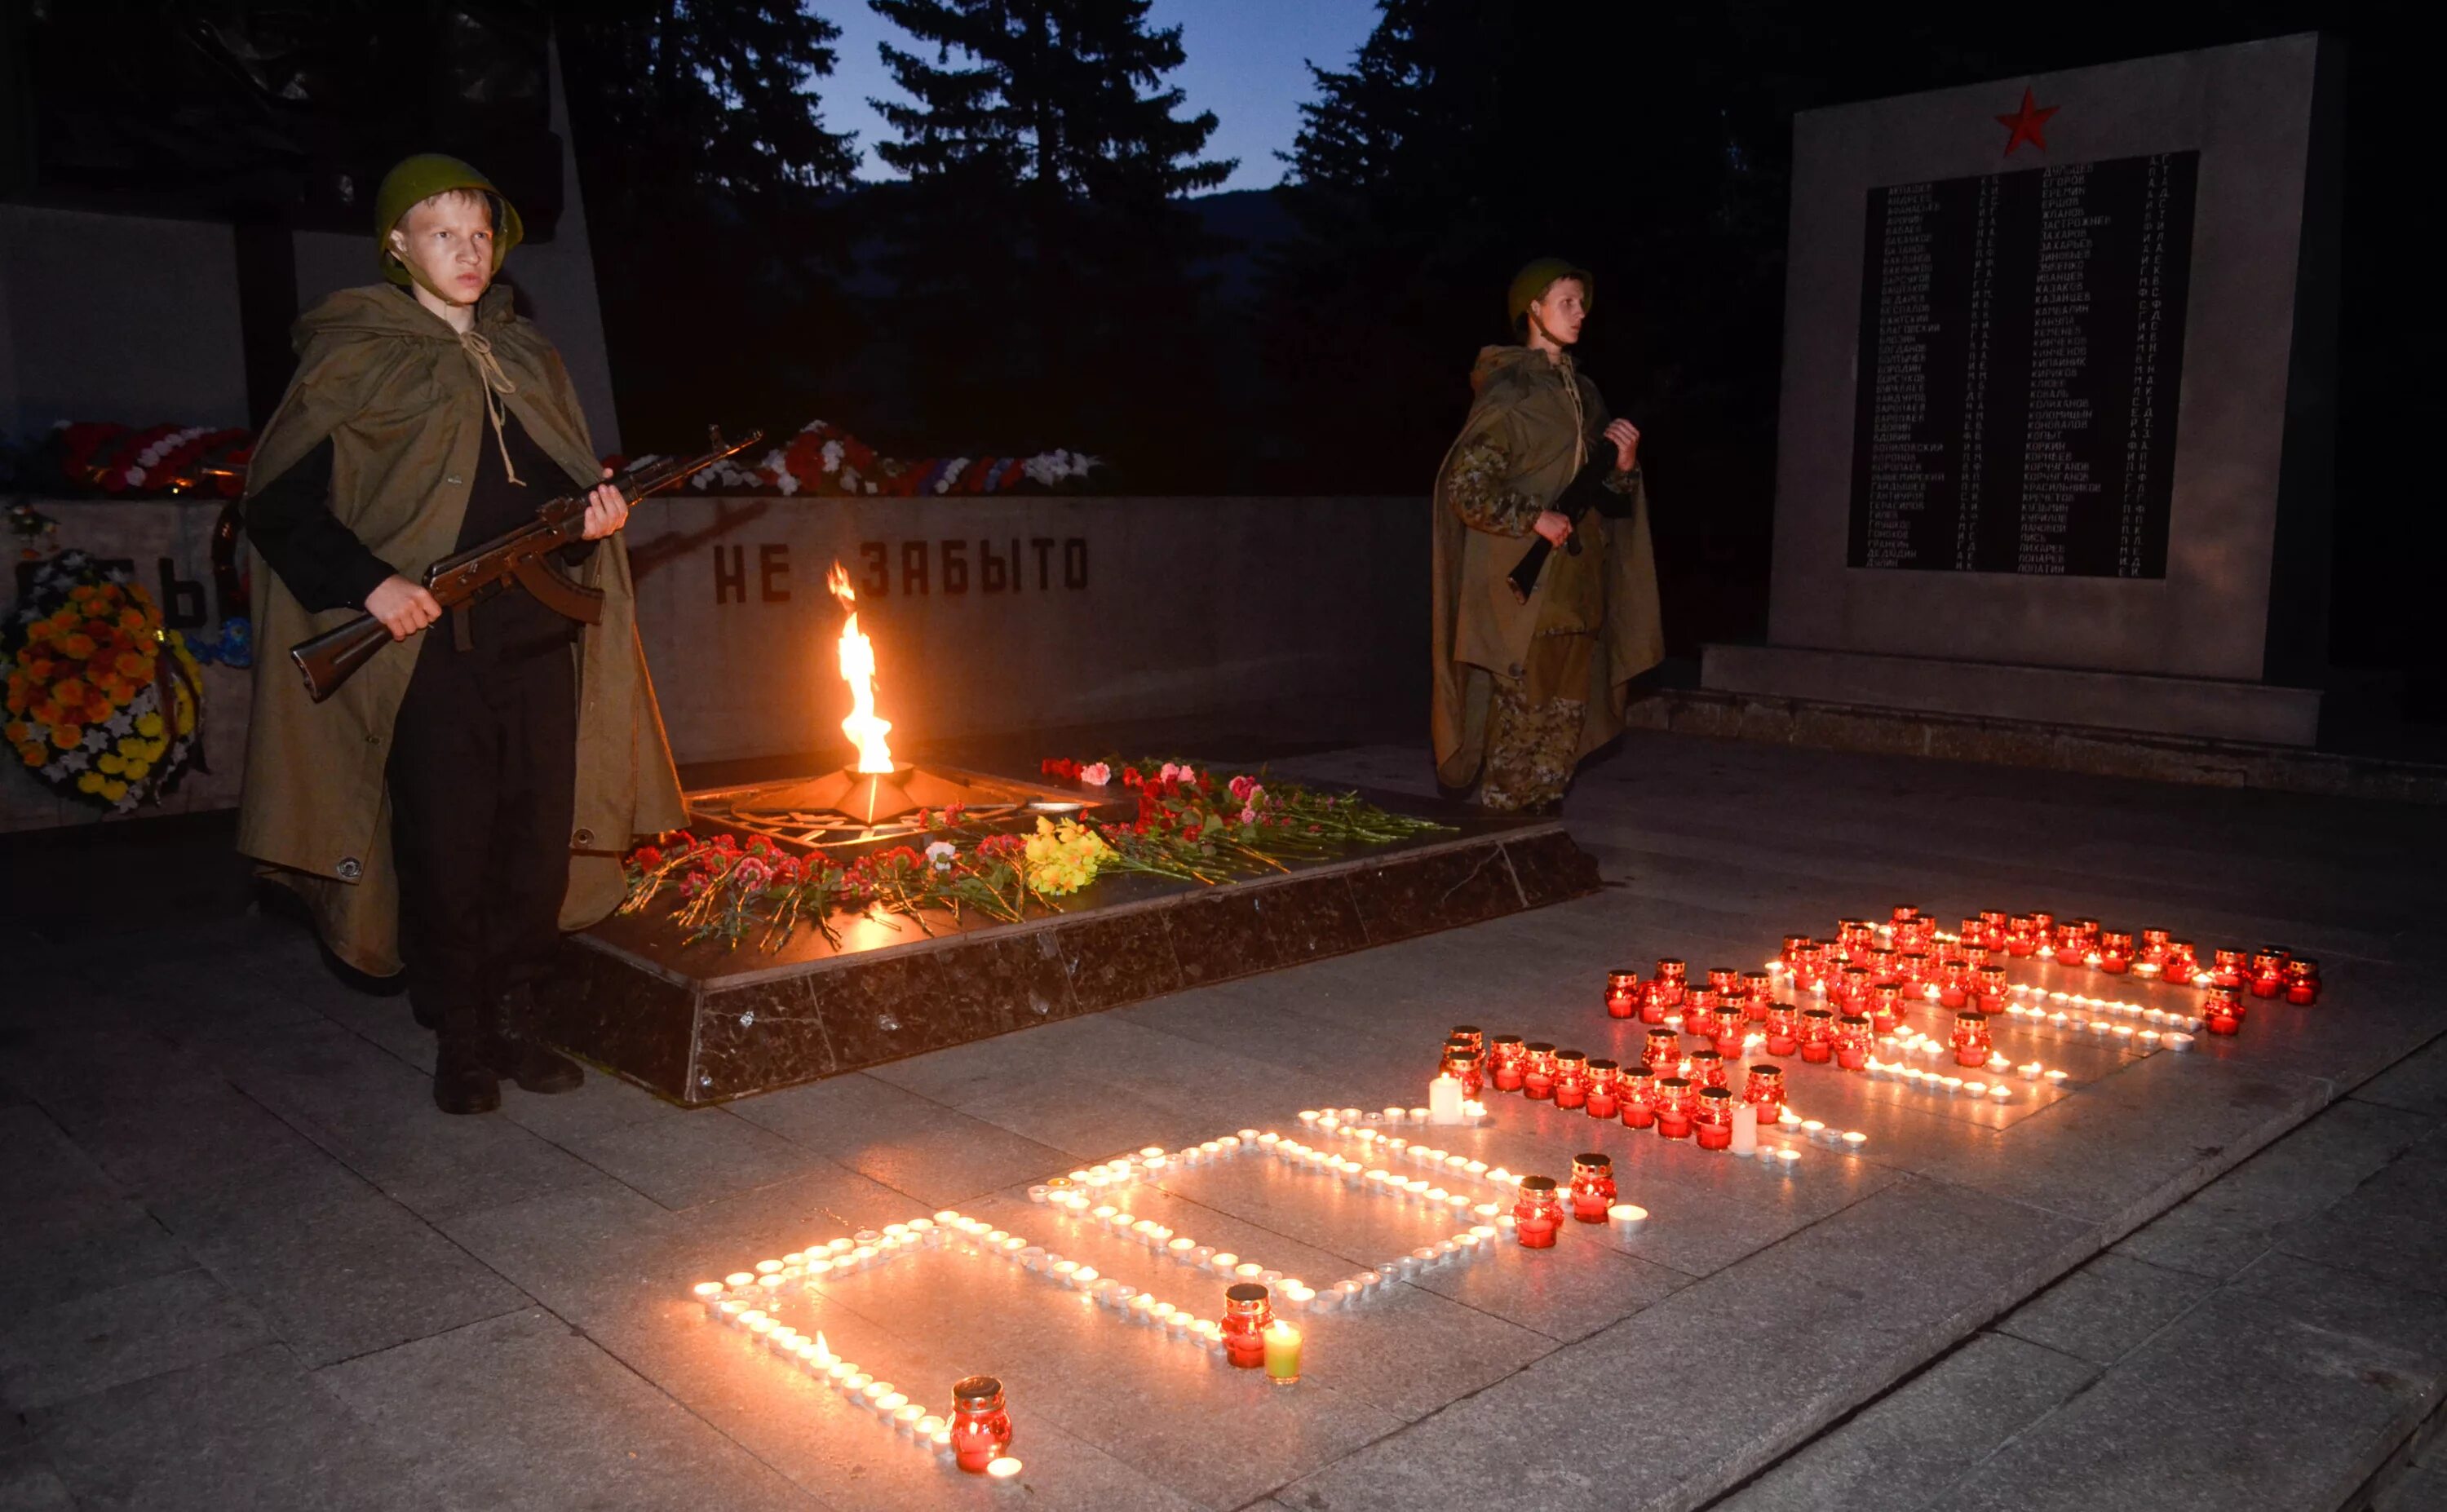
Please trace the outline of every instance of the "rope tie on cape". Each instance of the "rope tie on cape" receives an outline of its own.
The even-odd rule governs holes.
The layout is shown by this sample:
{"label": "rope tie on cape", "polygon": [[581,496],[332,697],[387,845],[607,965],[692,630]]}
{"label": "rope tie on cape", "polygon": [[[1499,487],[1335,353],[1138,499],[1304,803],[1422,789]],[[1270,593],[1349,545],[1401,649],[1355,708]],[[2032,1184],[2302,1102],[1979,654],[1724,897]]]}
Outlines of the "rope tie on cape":
{"label": "rope tie on cape", "polygon": [[479,331],[471,329],[459,333],[459,341],[479,377],[487,414],[509,482],[522,485],[507,450],[504,429],[504,406],[503,396],[517,393],[517,388],[501,365],[488,339]]}

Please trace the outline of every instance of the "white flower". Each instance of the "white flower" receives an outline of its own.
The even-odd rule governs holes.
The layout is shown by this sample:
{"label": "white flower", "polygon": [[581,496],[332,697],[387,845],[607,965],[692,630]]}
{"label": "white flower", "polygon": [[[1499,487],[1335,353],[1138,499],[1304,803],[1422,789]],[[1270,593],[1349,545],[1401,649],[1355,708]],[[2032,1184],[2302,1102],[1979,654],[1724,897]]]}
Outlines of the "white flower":
{"label": "white flower", "polygon": [[143,469],[135,467],[125,469],[124,482],[130,485],[142,485],[144,480]]}
{"label": "white flower", "polygon": [[796,475],[785,469],[779,472],[774,481],[774,486],[778,492],[786,496],[795,495],[800,485]]}
{"label": "white flower", "polygon": [[824,471],[829,474],[840,470],[845,452],[838,440],[827,440],[822,447],[820,454],[823,463]]}
{"label": "white flower", "polygon": [[952,842],[939,840],[928,844],[925,849],[925,856],[934,870],[942,871],[949,869],[952,857],[956,854],[957,848]]}

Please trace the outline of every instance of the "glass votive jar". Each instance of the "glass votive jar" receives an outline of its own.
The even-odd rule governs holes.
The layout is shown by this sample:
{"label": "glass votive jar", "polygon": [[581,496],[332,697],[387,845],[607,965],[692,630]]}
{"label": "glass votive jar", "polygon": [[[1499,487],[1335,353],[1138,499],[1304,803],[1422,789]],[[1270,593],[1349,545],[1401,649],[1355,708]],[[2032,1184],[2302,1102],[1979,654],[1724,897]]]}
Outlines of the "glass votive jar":
{"label": "glass votive jar", "polygon": [[1451,1077],[1460,1084],[1465,1100],[1478,1098],[1483,1092],[1484,1085],[1478,1051],[1469,1046],[1467,1042],[1457,1037],[1447,1041],[1440,1063],[1440,1074]]}
{"label": "glass votive jar", "polygon": [[1746,1024],[1740,998],[1720,1003],[1702,1025],[1697,1027],[1698,1031],[1709,1036],[1717,1051],[1721,1055],[1731,1057],[1740,1055],[1746,1031]]}
{"label": "glass votive jar", "polygon": [[2211,969],[2212,986],[2241,988],[2248,973],[2247,957],[2242,951],[2230,949],[2214,949]]}
{"label": "glass votive jar", "polygon": [[1619,1115],[1625,1127],[1644,1129],[1653,1125],[1656,1120],[1658,1079],[1654,1072],[1642,1068],[1624,1069],[1619,1076]]}
{"label": "glass votive jar", "polygon": [[1788,1056],[1794,1053],[1798,1046],[1798,1026],[1799,1011],[1791,1005],[1777,1004],[1770,1008],[1766,1016],[1765,1046],[1766,1052],[1774,1056]]}
{"label": "glass votive jar", "polygon": [[2032,916],[2009,916],[2002,947],[2011,957],[2027,958],[2032,954],[2038,943]]}
{"label": "glass votive jar", "polygon": [[1774,1001],[1775,986],[1774,978],[1765,972],[1749,972],[1743,977],[1742,1016],[1746,1022],[1755,1023],[1764,1020],[1768,1005]]}
{"label": "glass votive jar", "polygon": [[1489,1040],[1486,1066],[1486,1081],[1499,1091],[1520,1091],[1524,1084],[1524,1044],[1518,1035],[1497,1035]]}
{"label": "glass votive jar", "polygon": [[1589,1086],[1587,1058],[1584,1052],[1575,1049],[1561,1049],[1553,1055],[1554,1075],[1552,1093],[1554,1103],[1560,1108],[1578,1110],[1584,1106]]}
{"label": "glass votive jar", "polygon": [[1625,1020],[1637,1017],[1644,992],[1643,981],[1636,969],[1619,968],[1608,973],[1605,995],[1605,1006],[1609,1017]]}
{"label": "glass votive jar", "polygon": [[1669,1028],[1657,1028],[1648,1030],[1643,1042],[1642,1067],[1654,1076],[1679,1074],[1681,1063],[1680,1039],[1677,1031]]}
{"label": "glass votive jar", "polygon": [[954,1405],[948,1427],[955,1461],[963,1472],[984,1474],[991,1462],[1005,1455],[1014,1437],[1003,1389],[998,1377],[973,1374],[953,1385]]}
{"label": "glass votive jar", "polygon": [[1966,1067],[1984,1067],[1994,1051],[1985,1015],[1976,1010],[1966,1009],[1957,1012],[1950,1040],[1956,1064]]}
{"label": "glass votive jar", "polygon": [[1711,1046],[1691,1051],[1685,1059],[1685,1073],[1696,1087],[1725,1086],[1728,1082],[1727,1061],[1723,1054]]}
{"label": "glass votive jar", "polygon": [[1655,1097],[1656,1125],[1662,1138],[1682,1139],[1691,1137],[1693,1118],[1698,1106],[1697,1087],[1689,1078],[1676,1076],[1659,1078]]}
{"label": "glass votive jar", "polygon": [[1554,1180],[1549,1177],[1534,1175],[1523,1178],[1513,1210],[1516,1237],[1523,1248],[1546,1248],[1554,1245],[1563,1215],[1563,1203]]}
{"label": "glass votive jar", "polygon": [[2320,988],[2319,964],[2316,959],[2295,956],[2287,960],[2285,973],[2285,997],[2287,1002],[2299,1006],[2309,1006],[2317,1002]]}
{"label": "glass votive jar", "polygon": [[1805,953],[1811,949],[1814,943],[1811,936],[1804,935],[1789,935],[1782,936],[1780,958],[1788,968],[1797,968]]}
{"label": "glass votive jar", "polygon": [[1598,1151],[1575,1155],[1571,1175],[1570,1197],[1572,1215],[1576,1220],[1587,1223],[1601,1223],[1607,1220],[1607,1212],[1615,1200],[1617,1190],[1610,1157]]}
{"label": "glass votive jar", "polygon": [[1698,1144],[1702,1150],[1719,1151],[1729,1148],[1732,1143],[1734,1094],[1728,1087],[1711,1086],[1699,1089],[1693,1123]]}
{"label": "glass votive jar", "polygon": [[1836,1024],[1835,1061],[1843,1069],[1857,1070],[1865,1068],[1869,1052],[1875,1042],[1875,1032],[1870,1019],[1867,1015],[1855,1012],[1842,1015]]}
{"label": "glass votive jar", "polygon": [[1992,950],[2002,950],[2009,927],[2009,917],[2004,911],[1983,910],[1979,914],[1980,943]]}
{"label": "glass votive jar", "polygon": [[1977,1006],[1982,1011],[1992,1013],[2002,1011],[2006,1003],[2008,991],[2005,967],[1991,964],[1978,967],[1975,973],[1977,983]]}
{"label": "glass votive jar", "polygon": [[1773,1127],[1783,1110],[1785,1079],[1782,1068],[1765,1063],[1748,1067],[1743,1090],[1743,1101],[1756,1107],[1760,1127]]}
{"label": "glass votive jar", "polygon": [[2098,970],[2111,974],[2124,974],[2129,971],[2134,959],[2134,941],[2131,933],[2108,931],[2099,936],[2096,949],[2099,956]]}
{"label": "glass votive jar", "polygon": [[[1813,1064],[1826,1064],[1833,1059],[1836,1013],[1830,1008],[1815,1006],[1802,1010],[1799,1050],[1803,1061]],[[1773,1030],[1769,1049],[1773,1054]]]}
{"label": "glass votive jar", "polygon": [[1528,1042],[1523,1046],[1523,1094],[1532,1100],[1552,1100],[1556,1072],[1554,1045],[1545,1042]]}
{"label": "glass votive jar", "polygon": [[1476,1025],[1461,1025],[1453,1027],[1449,1032],[1448,1042],[1461,1041],[1474,1053],[1483,1053],[1485,1043],[1484,1031]]}
{"label": "glass votive jar", "polygon": [[1613,1119],[1619,1111],[1619,1083],[1620,1068],[1617,1062],[1604,1058],[1593,1058],[1586,1063],[1588,1082],[1584,1109],[1589,1117],[1601,1119]]}
{"label": "glass votive jar", "polygon": [[2241,990],[2234,988],[2213,986],[2205,994],[2202,1006],[2203,1027],[2211,1034],[2229,1035],[2237,1033],[2244,1016]]}
{"label": "glass votive jar", "polygon": [[2279,996],[2284,987],[2286,966],[2291,951],[2278,947],[2265,947],[2252,954],[2250,978],[2248,985],[2251,995],[2265,999]]}
{"label": "glass votive jar", "polygon": [[1263,1333],[1273,1320],[1268,1287],[1256,1282],[1243,1280],[1225,1288],[1225,1309],[1221,1324],[1227,1359],[1235,1368],[1255,1369],[1263,1366]]}

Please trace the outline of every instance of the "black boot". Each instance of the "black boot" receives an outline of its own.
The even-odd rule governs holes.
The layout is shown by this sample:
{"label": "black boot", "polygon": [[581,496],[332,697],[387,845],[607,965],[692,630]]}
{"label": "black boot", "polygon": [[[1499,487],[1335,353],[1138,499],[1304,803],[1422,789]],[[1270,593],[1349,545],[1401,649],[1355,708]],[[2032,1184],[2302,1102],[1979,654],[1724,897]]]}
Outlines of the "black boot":
{"label": "black boot", "polygon": [[475,1037],[445,1033],[440,1040],[433,1082],[434,1104],[445,1112],[458,1116],[491,1112],[500,1106],[500,1090],[496,1073]]}
{"label": "black boot", "polygon": [[493,1072],[532,1093],[550,1095],[574,1090],[583,1084],[584,1072],[578,1063],[545,1047],[530,1035],[534,1017],[531,984],[518,984],[499,994],[494,1002],[495,1015],[487,1052]]}

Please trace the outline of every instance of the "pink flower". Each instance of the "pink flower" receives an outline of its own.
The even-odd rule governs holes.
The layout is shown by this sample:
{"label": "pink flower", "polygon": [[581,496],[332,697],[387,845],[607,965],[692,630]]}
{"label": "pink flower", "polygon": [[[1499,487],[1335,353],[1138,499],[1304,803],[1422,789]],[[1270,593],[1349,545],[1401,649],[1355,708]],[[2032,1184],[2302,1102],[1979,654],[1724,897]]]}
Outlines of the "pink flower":
{"label": "pink flower", "polygon": [[1257,809],[1253,806],[1244,806],[1241,814],[1241,822],[1244,824],[1255,823],[1257,817]]}
{"label": "pink flower", "polygon": [[1187,779],[1193,775],[1190,768],[1167,762],[1159,771],[1159,780],[1168,782],[1177,779]]}
{"label": "pink flower", "polygon": [[751,890],[762,888],[771,879],[773,874],[770,865],[758,856],[751,853],[739,861],[733,869],[731,877],[740,886]]}
{"label": "pink flower", "polygon": [[1103,786],[1109,784],[1111,775],[1110,765],[1102,761],[1081,768],[1078,780],[1086,785]]}
{"label": "pink flower", "polygon": [[1231,778],[1228,787],[1233,798],[1246,802],[1257,785],[1256,781],[1251,775],[1242,774]]}

